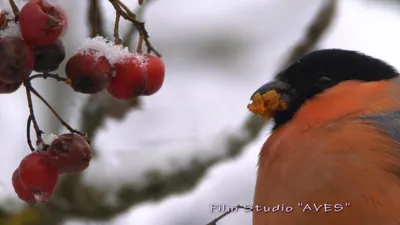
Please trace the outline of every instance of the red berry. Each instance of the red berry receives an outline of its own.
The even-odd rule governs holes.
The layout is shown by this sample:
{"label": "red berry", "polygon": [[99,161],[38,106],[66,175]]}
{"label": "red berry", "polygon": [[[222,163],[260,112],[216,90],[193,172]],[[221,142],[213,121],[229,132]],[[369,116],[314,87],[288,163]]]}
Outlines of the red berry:
{"label": "red berry", "polygon": [[159,91],[162,86],[164,82],[165,72],[165,66],[163,62],[159,57],[148,54],[144,54],[145,60],[146,61],[145,66],[147,70],[147,77],[145,91],[144,89],[143,95],[151,95]]}
{"label": "red berry", "polygon": [[69,59],[66,65],[65,71],[68,78],[71,79],[71,87],[77,92],[88,94],[94,94],[99,92],[105,89],[109,84],[112,78],[113,70],[111,65],[107,59],[103,54],[96,50],[88,49],[77,53]]}
{"label": "red berry", "polygon": [[140,61],[134,56],[130,56],[130,57],[124,60],[117,62],[114,66],[115,71],[115,75],[107,89],[110,94],[116,98],[121,99],[128,99],[139,96],[143,93],[145,87],[146,77],[147,75],[145,69]]}
{"label": "red berry", "polygon": [[22,35],[24,39],[28,44],[37,46],[50,44],[55,41],[60,37],[63,32],[65,28],[66,18],[64,11],[57,6],[51,4],[44,0],[31,0],[23,6],[20,12],[19,18],[19,22],[21,30]]}
{"label": "red berry", "polygon": [[22,184],[19,176],[19,172],[18,167],[14,172],[12,176],[12,182],[14,189],[15,192],[19,198],[27,203],[32,206],[36,203],[36,200],[34,194],[26,189],[25,188]]}
{"label": "red berry", "polygon": [[35,194],[38,203],[47,201],[51,196],[57,183],[59,176],[58,170],[55,166],[51,161],[50,158],[46,152],[33,152],[22,160],[19,166],[19,175],[22,185],[29,191]]}
{"label": "red berry", "polygon": [[19,89],[22,84],[22,82],[16,83],[7,83],[0,81],[0,94],[7,94],[12,93]]}
{"label": "red berry", "polygon": [[0,81],[8,83],[16,83],[21,82],[25,79],[28,78],[33,70],[34,60],[34,53],[32,49],[22,40],[16,37],[6,37],[0,40]]}
{"label": "red berry", "polygon": [[52,161],[58,169],[60,173],[69,174],[78,173],[84,171],[89,165],[91,158],[91,148],[85,138],[77,134],[69,133],[61,135],[51,143],[47,151]]}
{"label": "red berry", "polygon": [[47,72],[54,71],[58,68],[61,63],[65,58],[66,55],[64,46],[61,40],[59,38],[57,41],[47,45],[39,46],[35,47],[34,49],[35,55],[35,59],[34,70],[37,72]]}

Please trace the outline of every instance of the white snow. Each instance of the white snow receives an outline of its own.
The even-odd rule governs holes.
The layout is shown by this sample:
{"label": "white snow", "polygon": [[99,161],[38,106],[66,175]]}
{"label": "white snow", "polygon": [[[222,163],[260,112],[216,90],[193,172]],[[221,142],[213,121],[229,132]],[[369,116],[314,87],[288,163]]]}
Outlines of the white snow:
{"label": "white snow", "polygon": [[0,0],[0,11],[6,13],[8,19],[12,19],[14,18],[12,9],[10,5],[8,0]]}
{"label": "white snow", "polygon": [[44,143],[50,145],[54,140],[58,138],[58,136],[52,133],[47,133],[49,134],[44,134],[42,138]]}
{"label": "white snow", "polygon": [[23,39],[20,29],[20,25],[12,21],[10,23],[9,21],[7,28],[3,30],[0,30],[0,38],[9,37],[16,37],[22,39]]}
{"label": "white snow", "polygon": [[[55,140],[58,136],[52,133],[48,133],[50,134],[43,134],[42,137],[43,143],[49,145],[54,141],[52,140]],[[42,151],[44,147],[41,143],[39,143],[36,148],[36,151]]]}
{"label": "white snow", "polygon": [[[11,36],[9,37],[17,37],[23,39],[20,29],[19,24],[12,21],[15,18],[11,7],[9,3],[9,0],[0,0],[0,13],[5,13],[5,18],[11,20],[8,24],[7,28],[3,30],[0,31],[0,38]],[[19,9],[21,9],[27,2],[27,0],[16,0],[14,1]]]}
{"label": "white snow", "polygon": [[[7,19],[14,19],[14,15],[10,3],[9,5],[9,0],[0,0],[0,12],[3,12],[7,13],[6,16]],[[19,10],[29,1],[27,0],[14,0],[15,3],[19,9]]]}
{"label": "white snow", "polygon": [[127,47],[125,47],[122,45],[115,45],[115,42],[107,39],[101,36],[97,36],[93,38],[86,38],[86,39],[82,45],[78,50],[78,52],[80,52],[84,54],[89,49],[91,49],[99,52],[98,57],[105,56],[112,65],[116,63],[122,63],[135,55],[129,51]]}

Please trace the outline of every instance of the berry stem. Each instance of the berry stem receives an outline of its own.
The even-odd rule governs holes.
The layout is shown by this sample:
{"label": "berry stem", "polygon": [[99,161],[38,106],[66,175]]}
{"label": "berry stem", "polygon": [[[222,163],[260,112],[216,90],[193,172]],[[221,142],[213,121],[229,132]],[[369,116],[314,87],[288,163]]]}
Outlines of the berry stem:
{"label": "berry stem", "polygon": [[27,81],[24,81],[24,84],[26,91],[27,100],[30,113],[30,119],[33,124],[37,139],[36,144],[36,145],[43,144],[42,136],[41,136],[44,132],[40,130],[35,116],[33,107],[31,94],[30,89],[32,88],[30,83],[29,80],[25,80]]}
{"label": "berry stem", "polygon": [[45,79],[50,78],[52,78],[58,81],[67,83],[68,85],[70,82],[71,81],[67,78],[60,77],[58,74],[42,73],[44,74],[37,74],[29,77],[29,78],[26,80],[30,82],[31,81],[34,79],[41,78]]}
{"label": "berry stem", "polygon": [[9,0],[10,5],[12,9],[13,13],[15,17],[14,19],[16,23],[17,22],[19,21],[19,11],[18,7],[14,1],[15,0]]}
{"label": "berry stem", "polygon": [[136,19],[136,14],[131,11],[124,3],[119,0],[116,0],[116,1],[120,7],[124,9],[127,14],[131,17]]}
{"label": "berry stem", "polygon": [[67,128],[71,133],[75,133],[80,135],[86,137],[86,134],[77,130],[73,129],[68,123],[64,121],[61,117],[56,111],[41,95],[31,86],[28,87],[28,88],[30,92],[31,92],[43,102],[52,113],[53,113],[63,126]]}
{"label": "berry stem", "polygon": [[35,149],[32,144],[30,134],[32,120],[32,116],[30,115],[29,114],[27,121],[27,131],[26,129],[27,141],[28,145],[31,151],[35,151]]}
{"label": "berry stem", "polygon": [[130,21],[136,28],[140,34],[142,36],[147,47],[147,52],[149,53],[153,52],[155,54],[159,57],[161,57],[161,55],[152,45],[149,40],[149,36],[147,31],[145,27],[145,23],[137,20],[136,16],[133,12],[129,10],[130,9],[119,0],[109,0],[109,1],[113,6],[116,12],[117,13],[126,20]]}
{"label": "berry stem", "polygon": [[[217,225],[217,222],[224,218],[226,216],[233,212],[233,210],[229,210],[227,211],[216,218],[210,222],[205,225]],[[245,208],[243,207],[245,206],[237,205],[236,208],[241,209]]]}
{"label": "berry stem", "polygon": [[140,34],[137,47],[137,51],[138,53],[142,53],[142,49],[143,41],[144,38],[142,34],[141,36]]}
{"label": "berry stem", "polygon": [[116,15],[114,27],[114,35],[115,43],[116,45],[120,45],[122,42],[122,41],[119,34],[119,26],[120,18],[121,16],[119,12],[116,12]]}
{"label": "berry stem", "polygon": [[99,14],[98,9],[99,9],[98,2],[97,0],[92,0],[93,8],[93,24],[94,22],[93,26],[92,35],[93,37],[97,35],[98,35],[98,25],[99,27],[98,21],[99,23],[98,19],[99,15],[97,14]]}

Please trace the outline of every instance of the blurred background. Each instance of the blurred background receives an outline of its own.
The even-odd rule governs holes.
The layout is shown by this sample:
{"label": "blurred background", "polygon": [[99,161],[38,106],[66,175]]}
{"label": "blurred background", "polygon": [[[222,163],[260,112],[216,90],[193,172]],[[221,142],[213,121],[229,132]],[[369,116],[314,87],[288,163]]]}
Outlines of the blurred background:
{"label": "blurred background", "polygon": [[[0,225],[204,225],[222,213],[217,211],[210,212],[210,204],[252,204],[259,149],[269,134],[269,126],[250,114],[246,107],[254,90],[272,78],[275,73],[290,62],[312,50],[323,48],[341,48],[360,51],[386,61],[400,69],[400,1],[392,0],[170,0],[145,0],[143,7],[138,7],[136,0],[124,0],[126,4],[145,22],[153,45],[162,53],[166,68],[166,79],[163,88],[153,96],[125,101],[113,100],[106,92],[91,96],[75,93],[69,87],[50,80],[35,80],[34,84],[64,118],[75,127],[88,132],[92,139],[95,157],[86,172],[80,175],[63,177],[50,203],[30,208],[18,200],[11,183],[11,175],[23,157],[29,153],[25,135],[28,109],[23,88],[11,95],[0,95],[0,130],[1,138],[0,165]],[[98,21],[101,35],[112,37],[115,12],[108,0],[54,0],[66,9],[69,21],[68,29],[63,38],[68,57],[73,54],[86,38],[91,36],[93,28],[92,11],[96,8],[101,12]],[[34,101],[39,123],[44,131],[58,134],[66,132],[40,101]],[[239,211],[231,214],[219,221],[218,225],[236,225],[251,224],[251,214]],[[128,22],[123,22],[120,29],[125,43],[131,49],[136,49],[137,33]],[[63,76],[64,65],[57,71]]]}

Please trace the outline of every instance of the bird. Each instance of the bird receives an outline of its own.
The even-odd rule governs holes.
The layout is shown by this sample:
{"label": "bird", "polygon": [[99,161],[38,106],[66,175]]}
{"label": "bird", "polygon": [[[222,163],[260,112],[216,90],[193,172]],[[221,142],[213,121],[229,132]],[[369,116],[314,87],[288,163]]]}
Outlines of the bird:
{"label": "bird", "polygon": [[339,49],[320,49],[304,55],[276,75],[273,79],[256,90],[251,96],[276,91],[286,106],[274,113],[271,120],[273,124],[270,135],[262,146],[259,155],[254,197],[252,207],[252,225],[400,225],[400,82],[399,73],[393,66],[382,60],[358,51]]}

